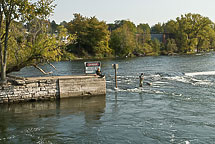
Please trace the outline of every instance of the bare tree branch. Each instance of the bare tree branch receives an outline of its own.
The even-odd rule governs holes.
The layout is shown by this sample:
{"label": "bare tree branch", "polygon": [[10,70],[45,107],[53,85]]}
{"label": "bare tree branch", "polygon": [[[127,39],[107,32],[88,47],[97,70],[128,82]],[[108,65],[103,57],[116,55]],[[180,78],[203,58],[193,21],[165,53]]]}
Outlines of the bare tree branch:
{"label": "bare tree branch", "polygon": [[48,61],[46,62],[51,66],[56,70],[57,70],[55,66]]}
{"label": "bare tree branch", "polygon": [[52,71],[50,72],[46,72],[41,68],[37,65],[34,65],[34,67],[41,71],[43,74],[47,75],[53,73]]}

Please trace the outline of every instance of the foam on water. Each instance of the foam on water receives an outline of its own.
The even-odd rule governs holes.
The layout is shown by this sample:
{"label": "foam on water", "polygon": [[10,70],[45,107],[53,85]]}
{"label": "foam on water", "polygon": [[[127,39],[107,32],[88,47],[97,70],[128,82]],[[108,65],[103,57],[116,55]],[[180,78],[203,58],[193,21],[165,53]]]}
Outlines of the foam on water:
{"label": "foam on water", "polygon": [[153,82],[153,84],[168,84],[168,82],[156,81],[157,82]]}
{"label": "foam on water", "polygon": [[[121,79],[126,78],[135,78],[139,76],[135,76],[129,75],[131,76],[118,75],[117,78],[123,78]],[[114,75],[113,76],[114,78]]]}
{"label": "foam on water", "polygon": [[173,77],[165,77],[165,79],[179,82],[186,83],[194,85],[213,85],[213,83],[211,81],[207,80],[203,79],[205,80],[197,79],[192,77],[182,76],[175,76]]}
{"label": "foam on water", "polygon": [[120,89],[116,87],[115,88],[114,86],[114,90],[117,91]]}
{"label": "foam on water", "polygon": [[135,89],[127,89],[128,92],[136,92],[137,93],[142,92],[142,89],[138,88],[133,88]]}
{"label": "foam on water", "polygon": [[149,89],[142,88],[142,87],[139,88],[135,87],[137,88],[123,89],[119,88],[115,91],[120,92],[124,92],[139,93],[143,93],[141,92],[145,93],[154,94],[152,93],[159,94],[164,94],[165,92],[157,90]]}
{"label": "foam on water", "polygon": [[204,72],[195,72],[189,73],[185,73],[186,76],[192,76],[205,75],[215,75],[215,71],[206,71]]}
{"label": "foam on water", "polygon": [[157,85],[153,85],[154,88],[159,88],[161,87]]}
{"label": "foam on water", "polygon": [[7,137],[0,139],[0,143],[2,141],[12,140],[11,139],[17,138],[15,137],[17,136],[13,135],[9,137]]}
{"label": "foam on water", "polygon": [[106,89],[107,92],[115,92],[115,90],[111,89]]}
{"label": "foam on water", "polygon": [[159,94],[163,94],[165,92],[154,90],[154,93]]}
{"label": "foam on water", "polygon": [[189,83],[190,81],[190,80],[182,76],[176,76],[172,77],[164,77],[165,79],[170,80],[181,82],[185,83]]}
{"label": "foam on water", "polygon": [[214,84],[212,82],[202,81],[194,83],[191,84],[196,85],[207,85],[212,86]]}

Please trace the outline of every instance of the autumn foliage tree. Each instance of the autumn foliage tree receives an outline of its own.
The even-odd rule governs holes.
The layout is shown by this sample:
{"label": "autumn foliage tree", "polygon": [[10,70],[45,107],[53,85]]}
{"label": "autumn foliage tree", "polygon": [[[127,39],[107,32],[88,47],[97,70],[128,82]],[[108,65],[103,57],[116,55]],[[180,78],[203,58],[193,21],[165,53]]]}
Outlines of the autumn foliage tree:
{"label": "autumn foliage tree", "polygon": [[48,21],[35,18],[28,22],[25,26],[21,23],[15,22],[13,22],[11,26],[10,37],[11,35],[8,45],[8,52],[9,50],[8,57],[8,63],[7,72],[19,71],[22,68],[26,66],[33,66],[35,67],[45,74],[49,74],[48,73],[42,70],[38,65],[41,63],[48,63],[51,65],[50,61],[59,61],[65,53],[65,46],[69,43],[70,43],[73,38],[68,35],[67,30],[63,26],[59,26],[57,29],[57,35],[53,34],[47,33],[50,24]]}
{"label": "autumn foliage tree", "polygon": [[11,27],[13,22],[18,21],[16,22],[21,22],[23,23],[33,19],[33,18],[37,17],[41,19],[46,19],[52,12],[54,7],[53,2],[53,0],[39,0],[35,2],[33,2],[29,0],[1,0],[0,3],[0,48],[1,76],[1,83],[5,83],[6,81],[7,66],[8,60],[9,43],[10,39],[10,33]]}

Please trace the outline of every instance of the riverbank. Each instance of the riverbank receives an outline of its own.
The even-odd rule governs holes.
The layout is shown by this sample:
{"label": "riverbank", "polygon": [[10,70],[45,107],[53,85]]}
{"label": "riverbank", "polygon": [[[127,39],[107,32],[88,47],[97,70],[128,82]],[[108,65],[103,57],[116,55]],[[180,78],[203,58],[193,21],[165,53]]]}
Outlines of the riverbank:
{"label": "riverbank", "polygon": [[136,58],[141,57],[158,56],[177,56],[175,55],[180,56],[189,55],[193,56],[191,55],[201,55],[210,53],[214,53],[214,50],[208,50],[210,51],[202,52],[190,52],[184,53],[180,52],[178,53],[162,51],[159,53],[149,53],[147,54],[137,53],[125,56],[126,57],[121,57],[112,55],[105,57],[100,57],[85,55],[87,56],[81,56],[75,55],[77,56],[72,55],[72,57],[68,57],[61,60],[64,61],[68,61],[85,60],[102,60],[109,59],[126,58]]}
{"label": "riverbank", "polygon": [[91,76],[81,75],[79,76],[62,76],[40,77],[32,77],[20,79],[16,79],[12,78],[9,79],[7,84],[2,86],[0,86],[0,103],[10,103],[17,102],[32,101],[47,100],[64,98],[71,97],[81,97],[85,96],[104,95],[106,94],[106,85],[105,78],[100,78],[97,76]]}

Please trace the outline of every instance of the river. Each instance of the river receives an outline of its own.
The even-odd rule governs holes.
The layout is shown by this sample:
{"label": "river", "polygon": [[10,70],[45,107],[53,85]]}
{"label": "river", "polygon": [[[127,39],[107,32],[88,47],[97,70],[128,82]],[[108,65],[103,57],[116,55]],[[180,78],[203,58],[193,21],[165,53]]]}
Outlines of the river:
{"label": "river", "polygon": [[[69,143],[79,144],[83,143],[96,144],[100,143],[111,144],[117,143],[118,144],[167,144],[171,143],[182,144],[209,144],[215,142],[215,53],[197,54],[198,55],[144,57],[121,59],[113,59],[101,60],[102,64],[102,72],[106,75],[107,91],[106,96],[93,97],[87,98],[79,98],[63,99],[59,101],[38,102],[6,105],[0,105],[0,143],[35,143],[42,144]],[[56,66],[57,70],[53,70],[50,66],[46,65],[42,66],[46,71],[53,71],[53,75],[70,75],[83,74],[84,70],[83,60],[78,61],[69,61],[52,63]],[[40,72],[31,67],[26,67],[19,72],[14,74],[20,76],[41,76]],[[118,75],[118,89],[114,89],[114,70],[111,65],[115,63],[119,64]],[[143,81],[152,83],[152,86],[145,85],[141,88],[138,87],[139,83],[139,76],[143,71],[145,80]]]}

